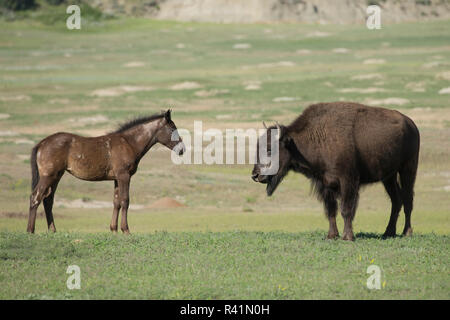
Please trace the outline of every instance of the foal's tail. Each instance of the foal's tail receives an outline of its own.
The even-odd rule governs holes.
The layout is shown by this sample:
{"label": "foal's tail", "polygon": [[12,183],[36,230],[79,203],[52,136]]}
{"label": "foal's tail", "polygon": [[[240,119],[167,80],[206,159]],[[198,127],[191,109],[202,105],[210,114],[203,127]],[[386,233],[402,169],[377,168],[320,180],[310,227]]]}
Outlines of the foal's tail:
{"label": "foal's tail", "polygon": [[40,179],[39,172],[37,164],[37,153],[39,148],[39,144],[32,149],[32,150],[30,162],[31,163],[32,183],[31,187],[33,191],[37,185]]}

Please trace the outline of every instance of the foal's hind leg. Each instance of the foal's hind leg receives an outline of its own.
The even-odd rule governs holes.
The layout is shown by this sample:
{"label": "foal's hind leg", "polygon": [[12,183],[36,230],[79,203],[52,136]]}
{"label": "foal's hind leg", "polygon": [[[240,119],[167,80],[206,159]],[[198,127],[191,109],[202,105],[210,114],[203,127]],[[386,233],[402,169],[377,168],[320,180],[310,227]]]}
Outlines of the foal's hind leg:
{"label": "foal's hind leg", "polygon": [[120,196],[119,191],[118,183],[115,179],[114,184],[115,184],[114,189],[114,198],[113,202],[114,204],[114,209],[112,217],[110,226],[110,230],[113,232],[117,232],[118,226],[118,218],[119,212],[121,208],[121,202],[119,196]]}
{"label": "foal's hind leg", "polygon": [[384,234],[383,233],[383,238],[391,237],[395,237],[396,233],[396,225],[399,213],[401,209],[402,205],[402,200],[400,194],[400,188],[397,182],[397,173],[391,177],[383,182],[383,184],[391,200],[392,204],[390,219],[387,227]]}
{"label": "foal's hind leg", "polygon": [[30,198],[29,217],[27,229],[27,232],[34,233],[35,229],[36,213],[39,206],[43,199],[47,198],[52,192],[51,186],[54,182],[54,178],[46,176],[41,176],[39,182],[33,191]]}
{"label": "foal's hind leg", "polygon": [[51,232],[56,232],[56,230],[54,222],[52,209],[53,207],[55,193],[59,182],[62,176],[62,174],[60,174],[53,183],[50,188],[51,188],[50,195],[46,198],[44,198],[43,202],[45,210],[47,223],[48,225],[48,230],[53,231]]}
{"label": "foal's hind leg", "polygon": [[129,206],[129,195],[130,179],[130,175],[126,174],[119,176],[118,181],[119,191],[120,205],[122,209],[121,225],[121,229],[124,234],[129,234],[130,232],[129,231],[127,219],[127,215]]}

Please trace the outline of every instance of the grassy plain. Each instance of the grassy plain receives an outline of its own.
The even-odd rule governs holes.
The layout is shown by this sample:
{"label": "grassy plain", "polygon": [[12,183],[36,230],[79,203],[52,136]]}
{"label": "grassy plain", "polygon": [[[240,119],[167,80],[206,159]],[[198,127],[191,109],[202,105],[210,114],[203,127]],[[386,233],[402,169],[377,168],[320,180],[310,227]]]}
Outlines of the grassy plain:
{"label": "grassy plain", "polygon": [[[438,94],[442,89],[450,87],[450,21],[410,23],[383,26],[381,30],[367,30],[364,25],[354,26],[287,24],[233,25],[186,23],[118,18],[85,23],[80,30],[67,30],[63,22],[51,26],[31,19],[0,23],[0,298],[254,298],[387,298],[449,298],[450,164],[450,121],[449,94]],[[170,152],[162,147],[150,150],[132,181],[131,202],[140,206],[129,213],[130,238],[107,235],[111,212],[110,208],[89,208],[89,203],[112,201],[112,184],[107,182],[87,183],[65,175],[56,194],[55,219],[58,235],[47,235],[45,218],[37,218],[37,236],[25,235],[30,183],[29,154],[34,143],[53,132],[66,131],[91,136],[100,135],[113,129],[120,123],[136,115],[151,114],[171,106],[177,127],[193,130],[193,120],[203,120],[203,128],[262,128],[261,121],[288,123],[313,101],[357,101],[397,109],[412,117],[421,131],[421,153],[412,221],[415,235],[412,239],[379,240],[389,218],[390,203],[381,185],[368,186],[362,192],[354,230],[360,235],[354,244],[323,240],[328,224],[322,212],[322,207],[309,193],[309,182],[300,175],[290,174],[271,199],[266,197],[264,187],[250,180],[251,165],[174,165],[170,160]],[[372,259],[384,270],[386,287],[374,293],[365,287],[366,269]],[[82,291],[65,290],[67,264],[78,264],[86,273]],[[163,197],[168,197],[186,205],[180,208],[151,208],[152,203]],[[69,207],[80,198],[87,208]],[[173,90],[182,83],[183,90]],[[402,229],[402,215],[397,226]]]}

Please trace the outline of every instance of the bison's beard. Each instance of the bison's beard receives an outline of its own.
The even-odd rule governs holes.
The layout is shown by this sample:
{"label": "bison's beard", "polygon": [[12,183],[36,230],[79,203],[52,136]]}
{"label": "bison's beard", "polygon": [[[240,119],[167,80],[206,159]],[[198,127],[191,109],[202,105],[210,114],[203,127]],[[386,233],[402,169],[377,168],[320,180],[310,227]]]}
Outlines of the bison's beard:
{"label": "bison's beard", "polygon": [[271,176],[270,177],[267,184],[266,191],[268,196],[271,196],[274,192],[283,179],[287,173],[288,170],[283,169],[275,175]]}

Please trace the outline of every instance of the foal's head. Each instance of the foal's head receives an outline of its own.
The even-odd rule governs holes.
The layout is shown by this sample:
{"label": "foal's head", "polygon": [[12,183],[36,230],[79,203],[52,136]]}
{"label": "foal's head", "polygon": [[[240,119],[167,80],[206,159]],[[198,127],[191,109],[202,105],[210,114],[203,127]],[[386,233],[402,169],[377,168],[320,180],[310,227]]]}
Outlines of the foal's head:
{"label": "foal's head", "polygon": [[185,150],[185,146],[180,136],[179,136],[177,128],[175,124],[171,119],[171,110],[169,109],[164,113],[164,117],[161,123],[161,128],[157,132],[156,137],[157,141],[175,152],[181,156]]}

